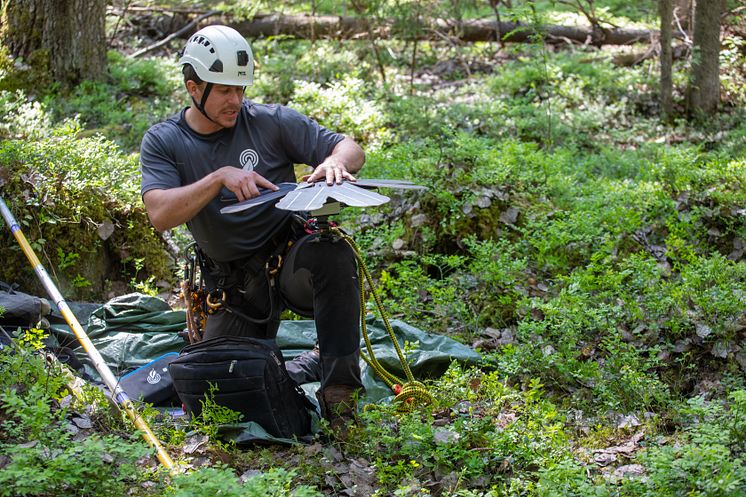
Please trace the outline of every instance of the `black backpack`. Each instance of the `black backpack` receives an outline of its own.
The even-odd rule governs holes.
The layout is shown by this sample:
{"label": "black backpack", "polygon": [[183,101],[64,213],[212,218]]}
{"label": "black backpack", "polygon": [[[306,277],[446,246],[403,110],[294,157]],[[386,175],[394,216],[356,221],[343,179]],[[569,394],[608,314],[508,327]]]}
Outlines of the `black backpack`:
{"label": "black backpack", "polygon": [[309,411],[313,406],[300,388],[289,376],[285,367],[280,350],[274,341],[243,337],[218,337],[187,346],[176,360],[170,363],[169,370],[175,389],[187,412],[193,416],[200,415],[203,406],[202,402],[210,391],[210,387],[214,384],[213,402],[243,414],[242,421],[254,421],[275,437],[290,438],[308,435],[311,430],[311,417]]}

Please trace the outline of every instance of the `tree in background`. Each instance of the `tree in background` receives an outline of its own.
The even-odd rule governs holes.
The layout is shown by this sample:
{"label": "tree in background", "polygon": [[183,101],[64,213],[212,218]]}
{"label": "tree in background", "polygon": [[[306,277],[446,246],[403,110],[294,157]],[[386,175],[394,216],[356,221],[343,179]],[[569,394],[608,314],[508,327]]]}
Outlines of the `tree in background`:
{"label": "tree in background", "polygon": [[720,46],[720,17],[722,10],[722,0],[696,0],[694,14],[693,47],[690,76],[687,92],[687,106],[690,116],[699,116],[717,111],[720,98],[719,60]]}
{"label": "tree in background", "polygon": [[659,0],[660,30],[660,43],[661,47],[660,56],[660,85],[661,113],[663,120],[669,120],[673,114],[672,93],[673,84],[672,73],[672,50],[671,46],[672,36],[673,8],[673,0]]}
{"label": "tree in background", "polygon": [[3,0],[0,15],[0,40],[14,58],[20,58],[27,62],[32,61],[39,66],[55,81],[70,87],[84,79],[98,79],[103,75],[106,64],[106,49],[105,24],[106,4],[105,0]]}

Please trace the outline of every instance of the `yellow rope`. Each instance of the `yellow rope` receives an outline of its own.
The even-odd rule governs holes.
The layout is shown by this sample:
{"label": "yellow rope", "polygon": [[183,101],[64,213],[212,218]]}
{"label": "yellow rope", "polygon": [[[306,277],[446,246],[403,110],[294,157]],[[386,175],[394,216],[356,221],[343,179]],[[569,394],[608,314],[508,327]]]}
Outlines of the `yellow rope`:
{"label": "yellow rope", "polygon": [[[358,262],[360,296],[360,307],[361,330],[368,355],[361,351],[361,357],[376,374],[391,388],[395,395],[394,401],[398,403],[401,410],[412,410],[418,405],[425,405],[433,402],[433,398],[425,385],[415,379],[399,344],[396,336],[389,322],[388,316],[376,291],[374,283],[355,241],[348,235],[337,227],[331,227],[332,231],[350,245]],[[365,282],[367,282],[387,332],[393,344],[407,380],[402,380],[385,369],[375,357],[367,330],[367,324],[365,319],[366,309]]]}

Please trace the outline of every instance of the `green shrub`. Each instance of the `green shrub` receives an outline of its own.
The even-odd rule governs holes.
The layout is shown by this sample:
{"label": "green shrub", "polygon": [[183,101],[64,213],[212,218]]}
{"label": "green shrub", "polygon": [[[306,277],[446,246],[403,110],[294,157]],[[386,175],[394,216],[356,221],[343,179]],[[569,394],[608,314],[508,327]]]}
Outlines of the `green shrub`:
{"label": "green shrub", "polygon": [[10,457],[11,462],[0,470],[0,496],[37,496],[58,495],[75,496],[104,495],[115,497],[128,495],[132,484],[137,482],[143,470],[137,466],[137,460],[151,451],[144,445],[124,441],[114,436],[98,437],[88,437],[81,441],[73,442],[67,432],[56,432],[59,438],[52,443],[38,443],[31,446],[4,446],[4,453]]}
{"label": "green shrub", "polygon": [[537,468],[556,458],[567,449],[568,440],[563,428],[564,420],[552,403],[545,399],[539,381],[531,381],[523,391],[512,388],[498,373],[488,373],[475,369],[464,370],[454,363],[445,374],[430,386],[436,401],[431,410],[424,409],[419,412],[397,413],[394,406],[372,405],[360,414],[362,421],[359,428],[351,433],[352,438],[348,447],[353,457],[364,457],[372,462],[383,489],[401,489],[405,482],[423,482],[435,475],[450,475],[455,478],[449,481],[454,486],[441,489],[451,496],[456,489],[495,487],[507,487],[511,478],[532,476]]}
{"label": "green shrub", "polygon": [[[172,261],[150,223],[139,198],[139,172],[136,157],[124,155],[116,145],[100,136],[89,138],[76,138],[78,128],[55,130],[55,136],[36,141],[7,140],[0,144],[0,166],[3,172],[5,198],[31,245],[47,268],[56,278],[63,294],[80,299],[102,298],[108,281],[123,280],[128,283],[137,270],[134,265],[135,259],[143,259],[147,274],[166,281],[173,279],[171,269]],[[24,256],[7,231],[0,236],[4,241],[0,249],[4,262],[0,275],[0,279],[20,284],[28,293],[43,292]]]}
{"label": "green shrub", "polygon": [[744,390],[731,392],[730,398],[733,402],[729,409],[717,401],[706,401],[701,397],[691,398],[681,410],[685,428],[678,440],[673,443],[650,448],[639,457],[649,471],[648,477],[644,479],[635,479],[625,482],[634,495],[671,497],[681,495],[730,497],[743,495],[746,490],[746,464],[742,458],[744,453],[743,434],[734,418],[742,420],[744,412],[743,407]]}
{"label": "green shrub", "polygon": [[21,342],[20,349],[13,351],[9,347],[0,352],[0,369],[3,386],[0,395],[0,416],[3,436],[0,442],[0,449],[8,459],[0,471],[0,496],[44,496],[53,495],[86,496],[90,495],[127,496],[132,484],[138,481],[143,470],[136,464],[138,460],[151,452],[143,443],[127,441],[113,435],[88,437],[82,440],[73,440],[73,434],[66,428],[68,411],[56,408],[58,400],[69,393],[64,387],[67,380],[58,368],[65,367],[48,363]]}
{"label": "green shrub", "polygon": [[251,43],[258,66],[255,71],[255,81],[253,86],[246,91],[250,98],[266,103],[274,103],[285,104],[292,99],[296,89],[300,85],[311,82],[322,86],[326,86],[345,78],[360,78],[370,73],[370,67],[366,60],[367,52],[365,42],[342,42],[331,40],[317,40],[313,42],[282,37],[271,37],[265,40],[256,40]]}
{"label": "green shrub", "polygon": [[71,90],[59,90],[46,98],[47,106],[59,121],[75,116],[84,126],[86,135],[101,133],[128,151],[138,148],[143,135],[150,126],[176,112],[186,99],[183,87],[181,72],[174,61],[161,58],[131,59],[117,52],[108,52],[108,77],[102,82],[84,81]]}
{"label": "green shrub", "polygon": [[384,128],[385,121],[379,106],[375,101],[371,100],[364,81],[353,77],[346,76],[326,87],[310,82],[297,82],[292,98],[288,105],[317,120],[323,125],[330,129],[351,135],[357,141],[367,148],[374,149],[382,144],[388,138],[389,132]]}
{"label": "green shrub", "polygon": [[593,481],[588,476],[588,470],[571,459],[563,459],[557,463],[539,471],[539,479],[537,483],[535,495],[539,497],[605,497],[615,495],[603,485]]}
{"label": "green shrub", "polygon": [[51,118],[44,104],[30,100],[21,89],[14,92],[0,91],[0,112],[4,117],[0,127],[0,139],[37,139],[50,136],[52,128]]}
{"label": "green shrub", "polygon": [[258,476],[253,477],[241,484],[232,470],[223,466],[206,468],[193,472],[176,476],[171,484],[163,495],[167,497],[211,497],[217,495],[229,497],[316,497],[322,494],[305,485],[293,486],[292,480],[296,473],[280,468],[271,470]]}

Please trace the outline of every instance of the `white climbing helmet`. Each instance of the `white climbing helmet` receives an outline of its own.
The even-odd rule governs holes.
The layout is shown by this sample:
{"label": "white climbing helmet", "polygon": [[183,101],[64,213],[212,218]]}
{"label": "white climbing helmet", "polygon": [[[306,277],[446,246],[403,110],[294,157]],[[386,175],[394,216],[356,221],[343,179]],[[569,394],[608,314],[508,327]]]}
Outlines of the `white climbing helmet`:
{"label": "white climbing helmet", "polygon": [[219,25],[212,25],[201,29],[189,38],[182,56],[179,61],[180,65],[189,64],[193,67],[198,77],[206,82],[211,83],[235,86],[250,86],[253,82],[253,57],[251,49],[245,38],[236,30],[227,26]]}

